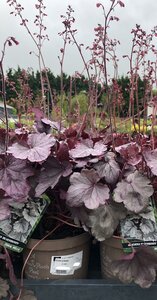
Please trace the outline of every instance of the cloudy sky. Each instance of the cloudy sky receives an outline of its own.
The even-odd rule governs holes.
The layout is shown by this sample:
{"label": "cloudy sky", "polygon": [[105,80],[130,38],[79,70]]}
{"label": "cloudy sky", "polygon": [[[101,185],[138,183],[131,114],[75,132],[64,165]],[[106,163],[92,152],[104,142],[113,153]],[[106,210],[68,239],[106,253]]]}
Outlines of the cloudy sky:
{"label": "cloudy sky", "polygon": [[[76,26],[78,30],[77,39],[79,43],[83,43],[88,46],[92,44],[94,28],[99,23],[103,23],[103,17],[101,9],[96,8],[96,3],[101,2],[107,8],[111,0],[44,0],[48,17],[44,19],[47,27],[47,32],[50,40],[45,42],[43,50],[46,66],[50,68],[54,74],[60,74],[60,66],[58,58],[60,48],[63,46],[63,42],[57,33],[63,30],[62,22],[60,16],[60,15],[65,13],[67,6],[70,4],[75,11],[74,15],[76,19]],[[117,54],[119,58],[119,70],[120,74],[126,74],[128,67],[122,56],[130,52],[131,38],[131,29],[134,28],[136,23],[141,25],[142,28],[148,32],[157,24],[157,1],[153,0],[122,0],[125,4],[125,8],[117,7],[117,8],[114,14],[121,20],[118,22],[113,22],[110,31],[111,38],[117,38],[120,40],[121,44],[117,50]],[[4,42],[8,36],[14,36],[19,42],[19,46],[8,47],[6,53],[4,63],[5,69],[11,68],[17,68],[18,64],[22,68],[27,68],[31,67],[37,70],[38,66],[36,55],[30,55],[29,51],[35,51],[34,45],[30,37],[24,27],[20,26],[20,20],[9,13],[13,10],[9,6],[6,0],[0,0],[0,18],[1,22],[0,33],[0,49],[2,49]],[[69,45],[66,55],[64,66],[64,71],[68,74],[73,74],[76,70],[81,71],[83,66],[80,58],[75,47]],[[38,0],[17,0],[24,8],[23,16],[29,20],[28,24],[33,33],[35,29],[33,22],[36,14],[35,5]]]}

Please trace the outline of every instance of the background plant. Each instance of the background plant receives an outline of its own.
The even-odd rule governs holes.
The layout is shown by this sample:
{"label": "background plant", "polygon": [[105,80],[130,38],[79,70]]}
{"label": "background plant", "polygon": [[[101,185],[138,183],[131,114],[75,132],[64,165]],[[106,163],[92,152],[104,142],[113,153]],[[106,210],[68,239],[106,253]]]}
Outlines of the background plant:
{"label": "background plant", "polygon": [[[19,3],[15,0],[7,0],[8,5],[14,10],[10,13],[13,14],[19,17],[21,22],[20,25],[25,27],[29,35],[33,41],[36,47],[38,52],[34,54],[37,56],[39,65],[40,76],[40,80],[42,96],[43,108],[45,112],[49,115],[49,99],[51,102],[52,107],[53,105],[53,98],[46,67],[43,54],[42,51],[42,46],[44,42],[44,41],[49,39],[47,34],[45,33],[46,29],[46,27],[44,24],[44,19],[47,15],[45,12],[46,6],[44,5],[44,1],[40,0],[37,0],[37,4],[35,4],[35,7],[37,11],[34,22],[38,31],[32,33],[32,32],[28,23],[29,23],[28,19],[23,17],[23,15],[24,7]],[[46,79],[46,83],[48,90],[50,94],[50,99],[48,98],[45,102],[46,95],[45,91],[45,87],[43,73],[44,73]],[[48,100],[48,106],[46,103]]]}

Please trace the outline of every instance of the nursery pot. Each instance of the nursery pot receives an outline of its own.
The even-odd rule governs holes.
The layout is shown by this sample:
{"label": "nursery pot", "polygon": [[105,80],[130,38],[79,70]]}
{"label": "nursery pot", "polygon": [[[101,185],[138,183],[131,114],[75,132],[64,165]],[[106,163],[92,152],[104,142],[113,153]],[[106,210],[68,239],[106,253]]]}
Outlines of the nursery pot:
{"label": "nursery pot", "polygon": [[[63,239],[49,240],[45,240],[40,243],[33,251],[27,262],[25,269],[25,277],[29,279],[81,279],[87,277],[89,256],[90,244],[90,235],[87,233],[83,233],[73,237],[68,237]],[[24,253],[24,261],[26,258],[30,251],[36,244],[39,240],[34,239],[30,239],[30,240]]]}
{"label": "nursery pot", "polygon": [[121,241],[121,239],[118,239],[114,237],[110,238],[105,240],[106,241],[100,242],[100,253],[101,265],[101,269],[102,277],[104,278],[108,277],[110,278],[114,278],[110,268],[110,262],[113,261],[120,259],[123,256],[128,254],[124,253]]}

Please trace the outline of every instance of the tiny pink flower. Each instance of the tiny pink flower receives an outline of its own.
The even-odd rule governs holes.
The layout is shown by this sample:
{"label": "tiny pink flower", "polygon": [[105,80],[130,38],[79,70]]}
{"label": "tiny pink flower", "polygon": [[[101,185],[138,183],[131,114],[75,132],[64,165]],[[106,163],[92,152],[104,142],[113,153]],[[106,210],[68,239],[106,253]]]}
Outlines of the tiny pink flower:
{"label": "tiny pink flower", "polygon": [[98,9],[102,4],[101,3],[97,3],[96,6]]}
{"label": "tiny pink flower", "polygon": [[117,2],[121,7],[125,7],[124,3],[121,1],[117,1]]}

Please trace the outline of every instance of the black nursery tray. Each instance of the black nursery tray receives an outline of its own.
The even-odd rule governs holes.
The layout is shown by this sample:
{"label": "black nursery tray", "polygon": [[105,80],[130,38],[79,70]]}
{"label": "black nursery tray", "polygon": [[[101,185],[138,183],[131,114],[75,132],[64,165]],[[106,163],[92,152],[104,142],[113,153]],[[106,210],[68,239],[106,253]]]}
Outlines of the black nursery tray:
{"label": "black nursery tray", "polygon": [[41,281],[31,280],[25,280],[25,287],[34,291],[36,296],[38,300],[66,300],[64,299],[71,300],[130,300],[134,299],[139,300],[155,300],[157,296],[157,283],[152,285],[150,289],[142,289],[134,284],[130,285],[123,284],[112,280],[106,280],[98,279],[100,280],[92,279],[88,279],[84,280],[51,280],[45,281],[39,280]]}

